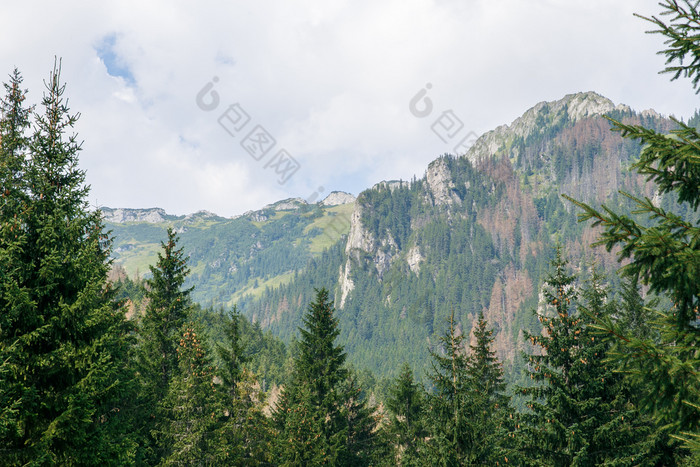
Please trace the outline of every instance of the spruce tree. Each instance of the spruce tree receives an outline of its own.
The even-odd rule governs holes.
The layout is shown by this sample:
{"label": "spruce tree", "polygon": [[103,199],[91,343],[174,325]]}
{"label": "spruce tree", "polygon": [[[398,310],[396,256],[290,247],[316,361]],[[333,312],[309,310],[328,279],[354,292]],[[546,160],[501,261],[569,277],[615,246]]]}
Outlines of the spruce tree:
{"label": "spruce tree", "polygon": [[[16,67],[10,77],[10,83],[4,83],[6,94],[0,102],[0,114],[2,118],[0,122],[0,190],[1,202],[0,216],[2,220],[1,229],[11,229],[1,238],[6,241],[13,240],[21,231],[16,215],[21,216],[28,204],[28,188],[25,176],[27,168],[27,151],[29,144],[29,138],[27,134],[30,124],[31,107],[25,106],[27,91],[22,89],[23,77]],[[15,242],[7,242],[6,248]]]}
{"label": "spruce tree", "polygon": [[163,421],[157,431],[157,437],[164,448],[165,455],[160,465],[212,465],[216,462],[217,446],[215,433],[220,407],[216,402],[217,392],[214,382],[215,371],[209,355],[203,332],[198,326],[190,322],[182,327],[180,340],[176,348],[176,356],[178,363],[178,370],[169,383],[168,392],[162,406]]}
{"label": "spruce tree", "polygon": [[154,464],[167,455],[168,449],[167,445],[154,439],[154,434],[161,433],[166,430],[162,404],[168,394],[170,383],[179,371],[177,350],[182,336],[181,331],[189,316],[191,308],[190,290],[182,288],[188,272],[187,259],[182,248],[178,248],[179,239],[173,229],[169,228],[167,232],[167,240],[161,243],[163,251],[159,252],[156,265],[150,267],[152,277],[146,281],[147,292],[144,297],[149,301],[139,327],[136,357],[140,383],[141,425],[140,434],[142,446],[140,461]]}
{"label": "spruce tree", "polygon": [[75,134],[70,134],[79,116],[71,115],[65,97],[65,86],[60,79],[60,65],[56,63],[46,82],[46,91],[42,100],[43,113],[37,115],[30,140],[24,139],[28,109],[21,107],[24,95],[19,89],[21,82],[19,72],[13,75],[9,96],[3,103],[2,135],[2,172],[3,196],[0,237],[0,309],[2,313],[0,328],[0,411],[3,415],[0,460],[3,465],[15,465],[128,463],[135,451],[129,421],[124,416],[129,399],[128,330],[123,311],[113,300],[113,292],[106,279],[109,266],[110,241],[103,232],[104,226],[99,211],[90,211],[87,201],[89,189],[85,184],[85,173],[78,168],[79,143]]}
{"label": "spruce tree", "polygon": [[466,463],[477,427],[473,425],[467,413],[470,402],[469,398],[470,382],[468,359],[466,352],[463,335],[459,333],[454,318],[453,310],[448,321],[448,329],[440,339],[444,355],[435,350],[431,350],[432,370],[429,376],[434,388],[428,395],[426,407],[429,438],[425,448],[426,460],[433,465],[460,465]]}
{"label": "spruce tree", "polygon": [[409,366],[405,363],[400,373],[389,390],[389,395],[386,401],[386,406],[389,412],[389,419],[384,431],[386,440],[389,444],[392,464],[404,466],[419,465],[420,455],[420,446],[426,436],[425,424],[423,419],[424,401],[424,392],[422,387],[414,381],[413,374]]}
{"label": "spruce tree", "polygon": [[218,414],[219,419],[217,427],[217,453],[219,461],[229,464],[234,463],[240,465],[247,464],[251,465],[270,461],[269,451],[270,433],[269,421],[262,412],[260,408],[265,400],[255,377],[244,365],[249,360],[245,356],[246,349],[241,341],[240,328],[241,316],[235,306],[229,315],[224,316],[225,328],[224,327],[225,343],[217,343],[216,347],[220,362],[218,374],[222,384],[217,388],[219,409]]}
{"label": "spruce tree", "polygon": [[292,380],[284,387],[273,416],[278,433],[274,449],[275,458],[283,465],[351,465],[356,462],[361,465],[367,462],[368,431],[367,412],[364,408],[365,401],[358,398],[356,385],[348,380],[348,371],[345,367],[346,352],[334,342],[340,333],[337,320],[333,315],[334,311],[326,288],[316,291],[316,298],[310,305],[303,319],[305,327],[300,329],[301,338],[298,343],[298,353],[294,360]]}
{"label": "spruce tree", "polygon": [[243,366],[248,361],[244,354],[245,350],[241,340],[240,329],[240,325],[241,315],[235,305],[229,315],[222,316],[225,324],[224,330],[225,342],[216,344],[216,351],[221,362],[219,374],[222,380],[223,386],[233,399],[236,395],[236,388],[241,379]]}
{"label": "spruce tree", "polygon": [[567,265],[559,247],[552,263],[553,272],[546,279],[543,294],[546,302],[545,312],[537,315],[544,328],[541,335],[526,334],[539,351],[529,357],[529,372],[536,385],[521,390],[531,398],[527,407],[531,410],[523,415],[523,426],[520,434],[523,456],[532,464],[585,466],[615,463],[622,465],[633,465],[649,461],[649,452],[643,448],[643,442],[651,427],[641,420],[624,385],[622,375],[615,373],[607,362],[609,344],[594,332],[590,324],[605,313],[606,292],[602,285],[602,277],[595,272],[582,292],[583,299],[579,304],[574,277],[567,272]]}
{"label": "spruce tree", "polygon": [[[642,127],[612,120],[614,131],[619,131],[623,137],[638,140],[644,147],[639,159],[631,167],[655,184],[660,195],[673,196],[681,207],[685,208],[686,217],[660,208],[652,199],[643,199],[624,193],[637,207],[632,217],[617,214],[605,206],[599,211],[586,204],[566,197],[584,211],[578,218],[604,228],[597,245],[604,245],[609,250],[619,247],[619,259],[630,261],[620,269],[623,275],[634,278],[649,287],[650,293],[664,296],[671,300],[673,306],[666,308],[656,307],[655,333],[659,338],[631,335],[612,318],[600,319],[599,326],[617,343],[618,365],[630,373],[637,388],[649,388],[644,393],[643,408],[654,415],[659,424],[670,426],[677,438],[685,441],[700,456],[700,356],[697,351],[700,346],[700,227],[697,222],[700,199],[700,135],[696,129],[677,121],[678,128],[667,135]],[[700,93],[700,12],[696,3],[688,0],[666,0],[660,3],[663,9],[661,15],[670,19],[666,23],[662,17],[643,17],[657,28],[651,32],[665,36],[667,47],[659,53],[666,56],[668,66],[662,71],[673,74],[672,80],[684,76],[690,78],[696,90]],[[642,221],[639,217],[648,217],[648,221]]]}
{"label": "spruce tree", "polygon": [[346,448],[347,458],[340,460],[343,465],[359,466],[366,465],[375,465],[379,444],[379,440],[375,433],[377,422],[373,414],[372,408],[367,405],[366,399],[354,373],[352,371],[346,380],[341,386],[341,396],[343,403],[342,407],[347,429]]}
{"label": "spruce tree", "polygon": [[6,359],[17,349],[14,343],[13,329],[22,315],[22,310],[31,306],[28,291],[15,286],[22,282],[28,265],[24,264],[27,238],[26,231],[23,227],[23,212],[27,209],[29,200],[26,182],[24,175],[27,168],[27,156],[26,152],[29,141],[27,134],[31,109],[24,106],[27,92],[21,88],[23,78],[16,68],[10,78],[10,82],[4,84],[6,94],[0,102],[0,185],[0,271],[4,271],[0,279],[0,353],[3,357],[0,361],[9,363],[0,366],[0,439],[5,441],[21,439],[19,412],[21,406],[16,394],[22,390],[17,381],[13,381],[11,369],[12,362]]}
{"label": "spruce tree", "polygon": [[470,346],[471,351],[468,362],[468,373],[470,380],[470,404],[468,412],[474,426],[479,428],[475,431],[470,449],[468,462],[472,464],[493,465],[500,462],[505,463],[508,457],[514,458],[506,448],[509,427],[508,423],[511,419],[512,414],[509,397],[505,394],[506,385],[503,379],[503,369],[492,347],[494,339],[492,330],[487,328],[488,324],[481,312],[477,319],[477,325],[474,331],[475,344]]}

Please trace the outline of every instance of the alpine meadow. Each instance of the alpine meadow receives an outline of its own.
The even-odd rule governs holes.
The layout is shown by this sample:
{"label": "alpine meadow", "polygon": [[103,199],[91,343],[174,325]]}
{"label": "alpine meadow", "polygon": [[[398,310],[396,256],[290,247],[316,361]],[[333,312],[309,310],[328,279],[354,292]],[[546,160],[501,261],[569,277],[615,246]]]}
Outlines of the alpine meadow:
{"label": "alpine meadow", "polygon": [[[100,117],[90,105],[83,116],[70,107],[78,94],[101,100],[89,85],[89,69],[67,84],[68,60],[55,57],[38,104],[31,104],[20,68],[9,68],[0,107],[0,466],[158,465],[179,466],[277,465],[282,466],[700,466],[700,109],[686,119],[616,103],[595,91],[577,92],[535,104],[510,123],[486,132],[433,159],[418,177],[381,181],[352,195],[339,187],[319,187],[311,197],[290,197],[229,218],[204,210],[182,216],[163,209],[95,206],[82,158],[91,152],[77,130],[109,132],[118,113]],[[238,100],[226,101],[218,74],[196,94],[196,119],[226,110],[209,128],[180,132],[157,156],[164,170],[152,176],[153,190],[168,180],[169,166],[185,167],[177,143],[205,153],[196,138],[228,138],[248,153],[251,167],[239,177],[266,177],[281,187],[299,173],[319,174],[327,160],[298,157],[285,149],[304,139],[283,138],[289,122],[275,127],[264,122],[264,108],[304,100],[289,87],[289,99],[271,100],[256,114],[243,98],[258,91],[240,85]],[[661,0],[656,13],[634,17],[663,42],[661,75],[700,94],[700,1]],[[115,55],[129,32],[112,34],[101,47],[114,55],[102,60],[131,94],[114,92],[124,107],[142,99],[146,127],[159,132],[150,113],[169,95],[167,86],[147,99],[134,83],[145,78]],[[441,115],[428,129],[444,141],[466,128],[453,111],[441,108],[430,82],[409,102],[411,125]],[[309,105],[314,125],[297,129],[330,147],[320,106]],[[201,158],[212,178],[176,188],[186,192],[232,184]],[[310,43],[325,29],[320,19],[298,36]],[[350,114],[339,123],[351,140],[357,127]],[[163,15],[163,21],[181,25],[180,10]],[[227,67],[239,66],[219,50],[212,54]],[[339,96],[334,102],[347,110],[360,103]],[[113,180],[128,192],[131,175]],[[351,178],[359,165],[334,179]],[[370,138],[352,149],[380,143]],[[311,53],[293,58],[307,65]],[[264,76],[282,73],[262,66]],[[611,42],[621,58],[628,51]],[[137,136],[120,134],[110,142]]]}

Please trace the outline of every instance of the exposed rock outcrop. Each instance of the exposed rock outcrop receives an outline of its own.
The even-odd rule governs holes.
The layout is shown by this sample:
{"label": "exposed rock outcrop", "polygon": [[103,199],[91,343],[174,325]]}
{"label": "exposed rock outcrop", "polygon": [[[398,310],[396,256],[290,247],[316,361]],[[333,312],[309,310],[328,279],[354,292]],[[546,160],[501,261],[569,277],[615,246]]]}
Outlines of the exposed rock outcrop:
{"label": "exposed rock outcrop", "polygon": [[332,206],[348,204],[355,203],[356,197],[351,194],[345,192],[337,191],[333,191],[324,199],[319,203],[325,206]]}
{"label": "exposed rock outcrop", "polygon": [[407,263],[410,269],[413,273],[418,274],[420,270],[421,263],[424,259],[420,252],[420,248],[416,245],[411,248],[408,252],[406,258]]}
{"label": "exposed rock outcrop", "polygon": [[454,184],[448,167],[444,159],[437,159],[431,163],[426,171],[426,180],[433,198],[433,202],[435,206],[444,205],[450,205],[459,201],[459,197],[453,193]]}
{"label": "exposed rock outcrop", "polygon": [[343,308],[349,294],[355,287],[354,283],[350,277],[350,261],[348,260],[345,264],[345,268],[341,267],[339,275],[339,281],[341,296],[339,308]]}
{"label": "exposed rock outcrop", "polygon": [[565,119],[573,123],[588,117],[606,114],[614,110],[625,111],[630,111],[629,107],[622,104],[616,105],[610,100],[594,92],[581,92],[583,93],[570,94],[557,101],[551,102],[540,102],[523,114],[509,125],[502,125],[491,131],[484,133],[467,152],[465,156],[473,163],[494,156],[497,152],[505,147],[516,137],[526,138],[536,131],[544,131],[543,123],[548,124],[555,124]]}
{"label": "exposed rock outcrop", "polygon": [[103,212],[105,221],[113,223],[140,222],[161,223],[166,221],[167,214],[163,209],[159,208],[138,209],[122,208],[115,208],[102,207],[101,210]]}

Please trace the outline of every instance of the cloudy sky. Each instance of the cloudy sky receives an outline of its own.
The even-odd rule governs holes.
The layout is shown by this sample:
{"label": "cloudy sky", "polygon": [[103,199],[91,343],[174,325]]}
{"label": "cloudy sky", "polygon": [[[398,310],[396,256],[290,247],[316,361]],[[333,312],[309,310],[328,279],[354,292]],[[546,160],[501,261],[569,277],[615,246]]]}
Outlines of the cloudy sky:
{"label": "cloudy sky", "polygon": [[[56,2],[27,0],[3,5],[3,26],[0,30],[0,71],[5,77],[16,65],[24,75],[31,102],[38,102],[55,55],[61,58],[71,109],[82,114],[77,130],[84,143],[80,162],[92,187],[90,203],[113,207],[161,207],[176,215],[205,209],[228,217],[288,197],[313,198],[340,189],[354,194],[382,180],[421,176],[430,161],[453,148],[430,131],[432,122],[448,109],[464,124],[459,134],[480,133],[513,120],[539,101],[559,99],[569,93],[591,90],[639,110],[652,108],[663,114],[686,118],[694,112],[698,101],[687,79],[670,83],[668,75],[658,75],[664,59],[654,53],[662,47],[662,37],[643,33],[650,27],[632,13],[658,14],[657,0],[519,0],[227,1],[182,1]],[[409,111],[409,102],[422,90],[433,105],[432,114],[421,118]]]}

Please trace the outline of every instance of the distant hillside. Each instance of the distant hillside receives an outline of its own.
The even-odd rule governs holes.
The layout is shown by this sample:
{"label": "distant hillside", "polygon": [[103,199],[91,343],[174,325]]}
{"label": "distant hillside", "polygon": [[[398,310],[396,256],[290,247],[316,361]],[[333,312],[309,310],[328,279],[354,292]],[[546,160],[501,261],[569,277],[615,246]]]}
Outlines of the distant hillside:
{"label": "distant hillside", "polygon": [[196,285],[193,298],[200,303],[229,305],[240,302],[245,295],[258,296],[268,287],[276,287],[293,279],[295,271],[303,270],[310,259],[317,256],[349,231],[349,219],[355,197],[347,193],[333,192],[321,203],[309,204],[299,199],[284,200],[234,218],[224,218],[205,211],[185,216],[168,215],[161,209],[124,209],[102,208],[107,226],[114,238],[113,255],[115,262],[124,267],[131,277],[149,274],[149,265],[154,264],[167,228],[171,225],[179,233],[182,245],[190,259],[189,263],[191,270],[187,285]]}
{"label": "distant hillside", "polygon": [[495,330],[497,353],[505,361],[511,380],[519,374],[519,351],[525,348],[521,330],[538,328],[530,310],[538,306],[538,293],[556,241],[564,245],[574,267],[581,271],[592,260],[610,272],[617,268],[615,254],[584,249],[595,239],[595,232],[578,224],[572,207],[562,202],[561,192],[597,205],[603,202],[620,210],[628,209],[618,190],[655,197],[641,178],[626,169],[638,155],[641,147],[613,132],[603,114],[667,132],[674,124],[653,111],[638,112],[591,92],[568,95],[559,101],[539,103],[513,122],[482,135],[465,155],[444,155],[429,164],[423,177],[408,181],[386,181],[362,192],[357,199],[334,193],[325,202],[309,205],[300,200],[285,200],[231,220],[204,213],[175,217],[158,210],[104,210],[116,240],[114,256],[131,274],[147,272],[168,224],[181,231],[182,244],[191,259],[192,274],[189,283],[196,286],[194,297],[202,303],[238,303],[243,313],[288,342],[297,333],[303,311],[312,298],[314,287],[329,287],[335,295],[342,341],[353,364],[371,369],[379,376],[394,376],[405,360],[422,376],[430,347],[435,346],[452,308],[463,332],[470,333],[476,314],[482,310]]}
{"label": "distant hillside", "polygon": [[381,183],[361,193],[356,201],[347,242],[329,251],[323,261],[317,260],[293,281],[246,304],[244,312],[285,339],[291,339],[300,323],[300,316],[315,287],[326,286],[335,291],[343,341],[351,361],[383,375],[395,375],[402,362],[408,361],[420,375],[426,368],[428,349],[436,344],[450,310],[454,309],[463,333],[470,333],[477,313],[483,311],[495,330],[498,355],[505,361],[511,378],[519,374],[519,351],[526,347],[521,329],[536,329],[539,325],[529,311],[538,306],[538,293],[556,242],[562,242],[578,271],[590,260],[609,271],[617,269],[615,254],[599,249],[593,253],[583,248],[594,241],[595,233],[578,223],[572,207],[562,202],[561,192],[597,205],[602,202],[623,210],[627,209],[618,189],[654,196],[642,179],[626,169],[639,154],[640,146],[613,133],[604,114],[664,131],[672,128],[672,122],[651,111],[638,113],[594,93],[568,95],[560,101],[538,104],[513,123],[482,135],[464,157],[445,155],[432,162],[421,179]]}

